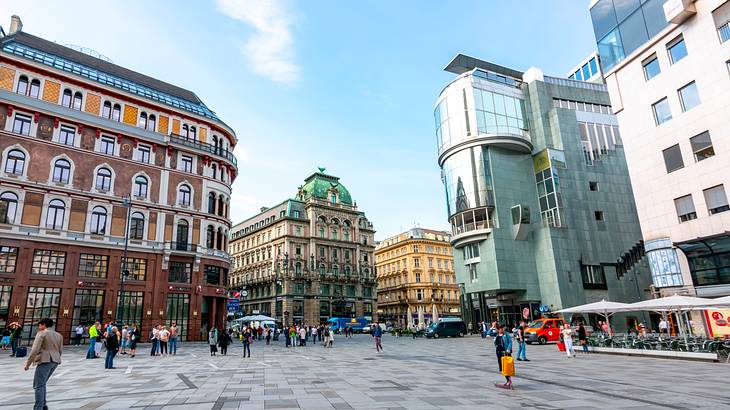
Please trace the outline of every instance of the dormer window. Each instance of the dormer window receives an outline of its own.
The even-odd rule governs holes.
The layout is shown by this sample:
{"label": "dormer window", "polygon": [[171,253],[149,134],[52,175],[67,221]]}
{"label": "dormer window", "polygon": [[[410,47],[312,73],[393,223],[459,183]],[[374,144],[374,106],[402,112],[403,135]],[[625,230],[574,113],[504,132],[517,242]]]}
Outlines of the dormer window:
{"label": "dormer window", "polygon": [[330,197],[331,204],[332,203],[337,203],[337,195],[334,193],[332,193]]}

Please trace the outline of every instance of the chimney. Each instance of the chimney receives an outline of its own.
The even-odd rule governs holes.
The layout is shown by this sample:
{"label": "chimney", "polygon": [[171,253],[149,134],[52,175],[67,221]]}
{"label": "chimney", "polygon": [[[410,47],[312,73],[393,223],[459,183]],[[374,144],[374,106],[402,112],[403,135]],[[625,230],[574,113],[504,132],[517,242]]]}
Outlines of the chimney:
{"label": "chimney", "polygon": [[11,22],[9,31],[8,35],[11,35],[16,33],[17,32],[22,31],[23,24],[19,16],[15,15],[11,16]]}

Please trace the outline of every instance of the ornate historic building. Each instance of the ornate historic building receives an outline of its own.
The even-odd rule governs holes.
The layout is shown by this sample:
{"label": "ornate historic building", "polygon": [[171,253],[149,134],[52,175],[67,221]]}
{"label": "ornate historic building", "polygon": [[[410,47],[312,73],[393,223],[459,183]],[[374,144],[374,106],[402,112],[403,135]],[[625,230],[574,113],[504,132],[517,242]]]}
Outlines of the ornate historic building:
{"label": "ornate historic building", "polygon": [[419,228],[415,228],[381,241],[375,251],[377,279],[378,309],[378,319],[403,327],[415,324],[422,327],[444,316],[460,316],[459,291],[454,270],[453,254],[449,233]]}
{"label": "ornate historic building", "polygon": [[245,289],[242,306],[245,313],[260,313],[274,317],[286,324],[303,322],[316,323],[325,321],[331,317],[365,317],[371,321],[375,306],[375,279],[373,257],[375,231],[363,212],[359,211],[348,190],[339,182],[339,178],[324,173],[324,167],[307,178],[304,185],[299,187],[296,197],[269,208],[262,208],[260,213],[233,227],[229,248],[234,260],[229,285],[232,289]]}
{"label": "ornate historic building", "polygon": [[146,331],[152,324],[178,322],[184,340],[197,340],[211,324],[223,325],[229,259],[227,244],[230,186],[237,173],[236,161],[231,152],[237,141],[234,131],[224,123],[192,92],[113,64],[103,57],[93,56],[23,32],[19,17],[14,16],[8,34],[0,34],[0,219],[0,326],[16,319],[24,324],[24,337],[34,336],[38,319],[46,315],[57,321],[57,329],[67,338],[74,326],[99,321],[138,322]]}

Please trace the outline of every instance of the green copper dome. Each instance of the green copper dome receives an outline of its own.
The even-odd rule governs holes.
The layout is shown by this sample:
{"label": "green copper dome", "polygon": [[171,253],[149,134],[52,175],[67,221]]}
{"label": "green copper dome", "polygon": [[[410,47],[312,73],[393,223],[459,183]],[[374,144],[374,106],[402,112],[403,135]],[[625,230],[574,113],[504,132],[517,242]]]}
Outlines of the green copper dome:
{"label": "green copper dome", "polygon": [[319,168],[319,172],[316,172],[305,179],[305,184],[299,188],[299,192],[297,195],[297,199],[304,201],[312,197],[327,201],[331,201],[331,195],[336,192],[338,199],[338,203],[343,203],[349,205],[353,204],[351,196],[349,192],[343,185],[339,183],[339,178],[334,176],[324,174],[325,168]]}

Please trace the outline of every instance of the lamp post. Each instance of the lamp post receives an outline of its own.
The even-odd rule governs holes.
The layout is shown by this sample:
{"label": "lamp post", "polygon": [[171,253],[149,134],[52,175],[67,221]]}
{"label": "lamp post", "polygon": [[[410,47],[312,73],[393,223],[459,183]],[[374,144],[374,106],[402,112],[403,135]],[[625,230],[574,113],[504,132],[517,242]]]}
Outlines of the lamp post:
{"label": "lamp post", "polygon": [[131,211],[131,197],[128,193],[123,199],[123,203],[127,210],[125,233],[124,242],[123,261],[121,273],[119,304],[117,307],[117,320],[122,327],[124,323],[123,315],[124,313],[123,305],[124,307],[124,286],[126,279],[129,274],[128,265],[128,247],[130,227]]}

